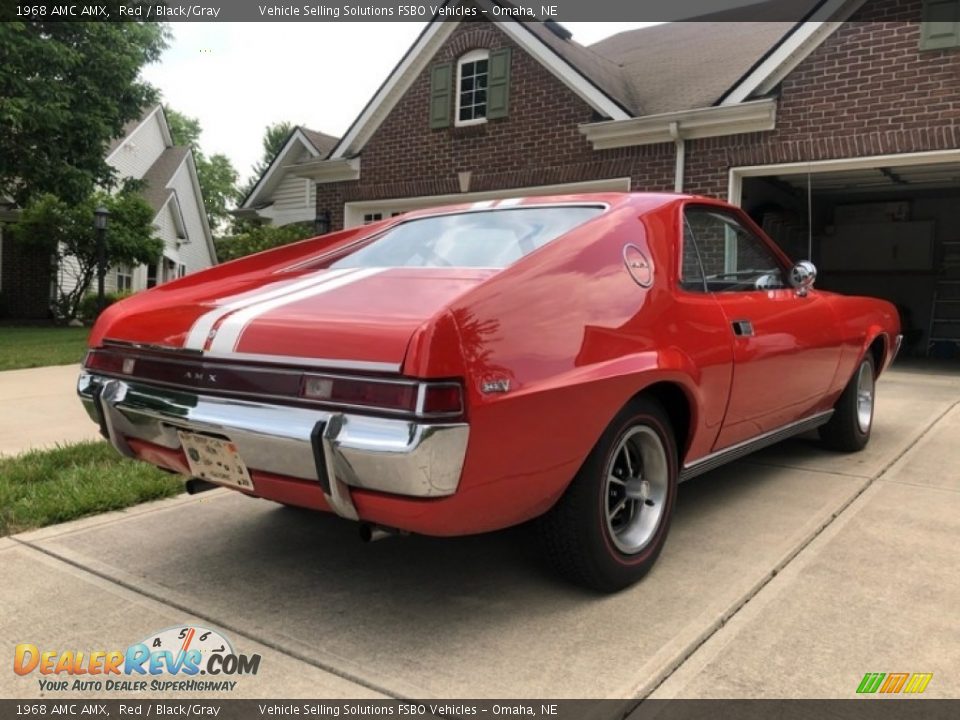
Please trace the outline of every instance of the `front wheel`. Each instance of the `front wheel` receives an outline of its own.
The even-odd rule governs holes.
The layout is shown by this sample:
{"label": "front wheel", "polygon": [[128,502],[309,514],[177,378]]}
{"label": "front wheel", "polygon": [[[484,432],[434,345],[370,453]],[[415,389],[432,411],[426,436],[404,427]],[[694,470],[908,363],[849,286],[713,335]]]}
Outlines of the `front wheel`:
{"label": "front wheel", "polygon": [[872,355],[867,353],[835,405],[833,415],[828,423],[820,427],[819,434],[824,444],[831,449],[846,452],[855,452],[863,449],[869,441],[873,422],[875,398],[875,368]]}
{"label": "front wheel", "polygon": [[677,492],[678,458],[673,430],[662,407],[652,399],[643,398],[633,401],[612,421],[557,504],[540,521],[540,535],[547,560],[563,575],[574,582],[602,592],[614,592],[635,583],[652,567],[665,543]]}

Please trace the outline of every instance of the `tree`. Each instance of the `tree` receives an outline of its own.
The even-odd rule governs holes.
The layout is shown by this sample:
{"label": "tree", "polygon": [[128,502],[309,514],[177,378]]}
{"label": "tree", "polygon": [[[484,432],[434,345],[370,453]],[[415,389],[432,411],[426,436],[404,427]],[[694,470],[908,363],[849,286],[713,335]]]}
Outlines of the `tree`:
{"label": "tree", "polygon": [[262,140],[262,153],[261,160],[252,167],[252,175],[241,192],[242,198],[246,198],[250,193],[260,178],[266,171],[280,151],[288,138],[296,127],[293,123],[283,121],[266,126]]}
{"label": "tree", "polygon": [[39,195],[24,208],[17,223],[11,229],[15,240],[43,248],[55,258],[61,271],[58,275],[57,317],[65,322],[75,318],[80,304],[98,273],[97,235],[93,227],[94,209],[102,204],[110,211],[109,224],[105,240],[107,266],[158,263],[164,248],[163,240],[154,236],[153,211],[140,194],[136,183],[129,183],[114,195],[103,191],[93,193],[80,203],[70,204],[51,194]]}
{"label": "tree", "polygon": [[219,261],[224,262],[317,235],[311,225],[295,224],[282,226],[262,225],[251,225],[244,230],[234,235],[217,239],[216,246]]}
{"label": "tree", "polygon": [[198,120],[168,108],[165,112],[173,140],[175,145],[189,147],[192,151],[209,223],[214,230],[223,227],[231,218],[228,207],[238,200],[237,180],[239,176],[226,155],[218,154],[207,157],[200,147],[199,141],[202,129]]}
{"label": "tree", "polygon": [[[164,24],[137,22],[0,22],[0,195],[9,195],[22,207],[32,198],[50,192],[69,204],[84,201],[95,187],[111,187],[114,173],[105,160],[108,141],[120,135],[125,124],[141,115],[145,107],[156,101],[156,90],[137,78],[143,66],[157,60],[166,45],[168,31]],[[107,7],[115,17],[120,3],[110,0]]]}

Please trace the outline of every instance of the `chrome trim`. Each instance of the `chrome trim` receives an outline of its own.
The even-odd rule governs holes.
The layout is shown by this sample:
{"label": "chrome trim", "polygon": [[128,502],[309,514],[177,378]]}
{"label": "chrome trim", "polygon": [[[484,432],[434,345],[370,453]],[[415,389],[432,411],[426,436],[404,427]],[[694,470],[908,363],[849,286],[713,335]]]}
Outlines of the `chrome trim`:
{"label": "chrome trim", "polygon": [[345,370],[352,370],[372,372],[395,373],[401,371],[402,363],[394,363],[317,358],[238,352],[227,353],[211,352],[205,352],[201,357],[213,359],[246,361]]}
{"label": "chrome trim", "polygon": [[831,409],[794,422],[755,437],[707,455],[691,463],[685,464],[680,474],[679,481],[682,482],[717,468],[727,463],[796,435],[816,428],[827,423],[835,411]]}
{"label": "chrome trim", "polygon": [[214,352],[205,352],[194,349],[132,342],[113,339],[104,339],[103,346],[160,352],[176,358],[189,356],[192,360],[205,359],[236,361],[247,361],[272,364],[373,372],[395,373],[400,371],[402,363],[390,363],[366,361],[316,358],[239,352],[222,353]]}
{"label": "chrome trim", "polygon": [[[451,495],[458,489],[470,428],[464,423],[429,424],[406,420],[360,416],[331,411],[205,395],[189,390],[176,390],[127,379],[121,379],[83,372],[78,380],[78,393],[90,417],[105,427],[110,441],[123,455],[134,456],[126,440],[133,437],[171,449],[180,449],[178,429],[227,436],[234,442],[241,457],[252,469],[321,483],[330,506],[337,514],[354,519],[358,518],[350,496],[350,486],[411,497],[438,497]],[[322,453],[316,453],[314,439],[318,433]]]}

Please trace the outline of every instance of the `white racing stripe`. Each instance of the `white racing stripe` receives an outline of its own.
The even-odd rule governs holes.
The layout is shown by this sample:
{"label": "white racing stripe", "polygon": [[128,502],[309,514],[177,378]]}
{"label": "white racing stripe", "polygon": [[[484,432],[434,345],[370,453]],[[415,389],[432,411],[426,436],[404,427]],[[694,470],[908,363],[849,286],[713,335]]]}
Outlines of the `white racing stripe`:
{"label": "white racing stripe", "polygon": [[210,352],[222,353],[235,351],[240,336],[250,323],[258,317],[280,307],[325,293],[361,280],[384,271],[386,268],[369,268],[364,270],[349,271],[330,281],[287,294],[240,309],[226,317],[219,327],[209,347]]}
{"label": "white racing stripe", "polygon": [[217,306],[203,315],[194,322],[184,345],[184,349],[203,350],[211,332],[218,320],[231,312],[326,282],[343,275],[351,270],[324,270],[279,286],[274,285],[268,289],[260,288],[224,298],[216,300]]}

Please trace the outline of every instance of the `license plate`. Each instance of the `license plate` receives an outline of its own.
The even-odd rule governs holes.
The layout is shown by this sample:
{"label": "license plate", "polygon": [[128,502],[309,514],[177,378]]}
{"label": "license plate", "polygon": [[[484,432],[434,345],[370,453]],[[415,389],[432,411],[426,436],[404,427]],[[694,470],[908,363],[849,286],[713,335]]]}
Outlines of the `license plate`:
{"label": "license plate", "polygon": [[245,463],[240,457],[235,444],[228,440],[184,431],[178,431],[179,438],[192,475],[196,477],[248,491],[254,491],[254,486]]}

